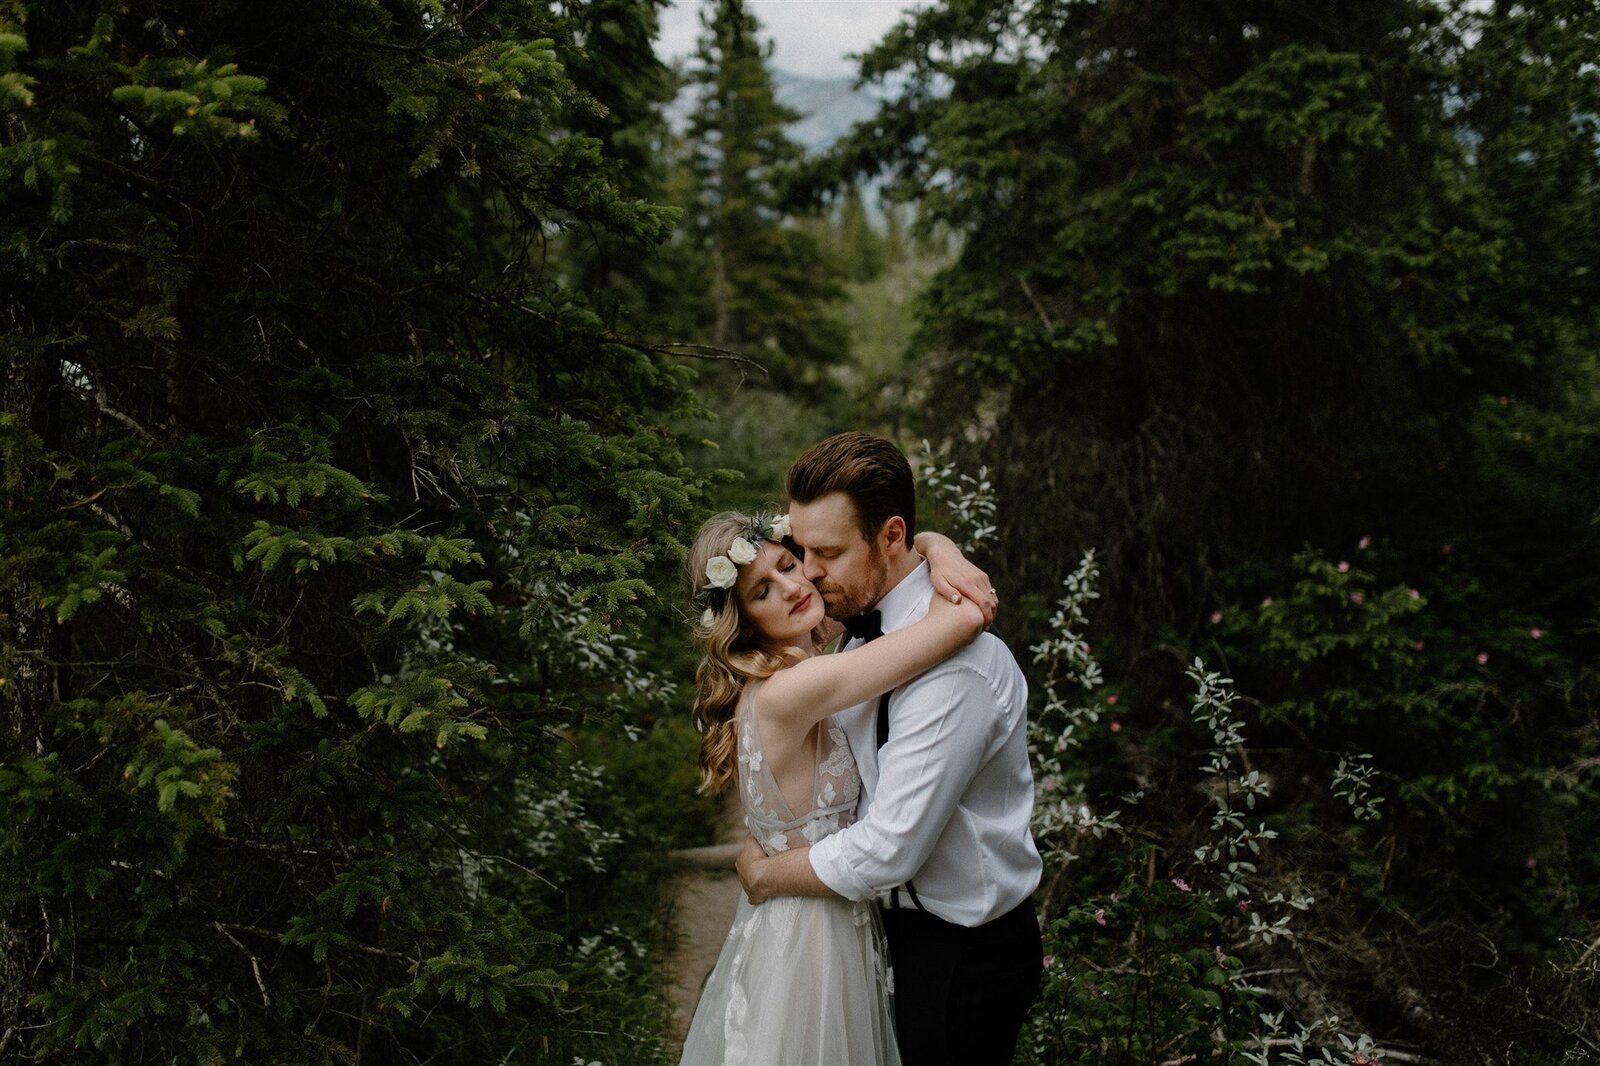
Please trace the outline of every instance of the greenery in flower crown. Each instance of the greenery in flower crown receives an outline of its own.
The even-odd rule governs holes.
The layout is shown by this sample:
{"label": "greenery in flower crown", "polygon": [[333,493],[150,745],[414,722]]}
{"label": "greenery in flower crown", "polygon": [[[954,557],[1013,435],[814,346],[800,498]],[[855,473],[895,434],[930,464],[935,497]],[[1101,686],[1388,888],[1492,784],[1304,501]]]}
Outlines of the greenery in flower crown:
{"label": "greenery in flower crown", "polygon": [[735,536],[724,554],[712,557],[707,563],[705,574],[708,583],[701,588],[706,609],[701,618],[701,625],[710,625],[727,601],[729,592],[737,580],[738,567],[754,560],[762,540],[787,544],[790,532],[788,515],[756,514],[745,529]]}

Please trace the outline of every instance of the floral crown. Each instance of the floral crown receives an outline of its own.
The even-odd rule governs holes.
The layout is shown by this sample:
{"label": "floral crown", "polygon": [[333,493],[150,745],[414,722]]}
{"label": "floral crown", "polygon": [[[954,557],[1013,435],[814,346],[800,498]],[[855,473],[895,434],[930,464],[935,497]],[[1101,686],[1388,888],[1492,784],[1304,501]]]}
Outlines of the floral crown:
{"label": "floral crown", "polygon": [[702,586],[700,599],[707,605],[699,620],[702,626],[710,626],[728,601],[730,591],[737,581],[739,566],[749,563],[757,557],[760,541],[782,542],[790,536],[790,526],[788,514],[770,515],[759,514],[752,518],[746,529],[736,534],[724,554],[715,556],[708,560],[705,569],[706,584]]}

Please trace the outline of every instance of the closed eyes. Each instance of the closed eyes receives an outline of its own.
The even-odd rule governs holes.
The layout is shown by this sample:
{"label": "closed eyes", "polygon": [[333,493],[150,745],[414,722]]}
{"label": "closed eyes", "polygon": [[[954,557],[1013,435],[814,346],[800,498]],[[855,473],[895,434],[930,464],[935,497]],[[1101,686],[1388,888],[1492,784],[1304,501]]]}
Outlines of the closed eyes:
{"label": "closed eyes", "polygon": [[[758,602],[764,600],[770,587],[770,579],[763,579],[757,586],[758,592],[751,598]],[[796,569],[798,563],[791,557],[786,557],[786,562],[779,567],[780,572],[788,573]]]}

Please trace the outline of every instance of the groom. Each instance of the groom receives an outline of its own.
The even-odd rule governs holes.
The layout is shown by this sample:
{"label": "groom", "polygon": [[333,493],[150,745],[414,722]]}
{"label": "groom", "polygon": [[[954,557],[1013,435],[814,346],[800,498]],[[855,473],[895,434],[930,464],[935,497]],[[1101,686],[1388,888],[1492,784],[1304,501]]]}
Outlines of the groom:
{"label": "groom", "polygon": [[[879,899],[894,972],[897,1040],[906,1066],[1008,1064],[1043,970],[1041,937],[1031,897],[1043,868],[1029,830],[1033,793],[1026,741],[1026,682],[1005,643],[987,632],[936,667],[882,698],[839,713],[861,772],[863,792],[855,824],[807,848],[766,857],[752,838],[737,863],[738,873],[752,903],[785,894]],[[925,615],[933,591],[927,565],[911,548],[915,519],[913,479],[906,457],[890,441],[859,432],[824,439],[797,459],[787,474],[792,539],[803,551],[803,572],[822,595],[829,615],[847,623],[849,647],[910,625]]]}

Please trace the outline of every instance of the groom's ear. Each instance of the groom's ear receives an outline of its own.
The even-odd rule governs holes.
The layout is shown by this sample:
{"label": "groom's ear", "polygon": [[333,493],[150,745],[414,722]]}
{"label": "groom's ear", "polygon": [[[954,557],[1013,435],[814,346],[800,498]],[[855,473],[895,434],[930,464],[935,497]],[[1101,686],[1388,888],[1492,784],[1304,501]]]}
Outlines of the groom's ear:
{"label": "groom's ear", "polygon": [[905,520],[899,516],[891,516],[885,520],[879,532],[879,541],[886,553],[892,553],[896,550],[908,550]]}

